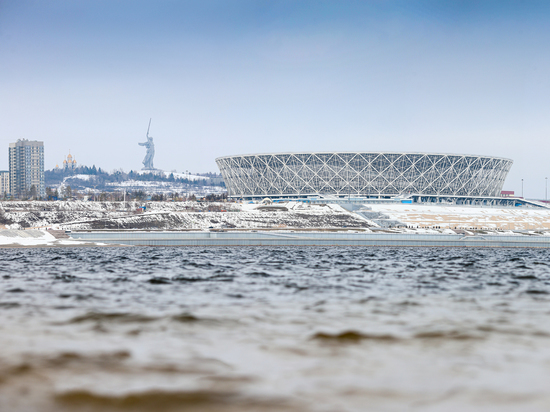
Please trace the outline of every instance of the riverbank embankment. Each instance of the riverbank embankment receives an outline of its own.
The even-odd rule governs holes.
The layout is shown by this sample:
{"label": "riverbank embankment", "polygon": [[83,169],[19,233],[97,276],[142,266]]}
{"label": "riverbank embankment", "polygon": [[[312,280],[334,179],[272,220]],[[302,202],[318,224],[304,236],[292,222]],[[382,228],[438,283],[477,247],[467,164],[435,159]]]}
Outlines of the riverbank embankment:
{"label": "riverbank embankment", "polygon": [[532,232],[518,233],[476,233],[461,231],[443,231],[431,233],[422,233],[383,230],[379,231],[360,231],[338,230],[312,231],[227,231],[213,230],[211,231],[191,231],[181,232],[159,231],[80,231],[71,233],[71,239],[84,241],[142,246],[296,246],[351,246],[428,247],[529,247],[546,248],[550,247],[550,235]]}

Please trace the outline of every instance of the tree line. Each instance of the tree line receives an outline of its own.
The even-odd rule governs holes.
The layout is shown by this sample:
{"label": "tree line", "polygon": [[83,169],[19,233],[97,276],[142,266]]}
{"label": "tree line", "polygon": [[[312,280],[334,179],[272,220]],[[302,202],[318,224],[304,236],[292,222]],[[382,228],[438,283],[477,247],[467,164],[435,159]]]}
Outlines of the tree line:
{"label": "tree line", "polygon": [[[142,190],[126,191],[126,194],[122,191],[117,191],[109,192],[103,191],[99,193],[74,189],[69,186],[65,186],[59,191],[50,187],[46,187],[46,196],[45,200],[50,201],[63,200],[67,201],[72,200],[95,201],[143,201],[147,200],[154,201],[195,201],[218,202],[227,200],[227,194],[209,194],[202,198],[197,198],[194,194],[188,195],[176,192],[166,194],[162,193],[149,194]],[[39,200],[36,196],[33,198],[28,198],[28,200]]]}
{"label": "tree line", "polygon": [[[101,188],[108,183],[118,183],[130,180],[142,181],[165,182],[176,183],[200,186],[225,186],[223,182],[215,184],[208,179],[204,179],[194,180],[181,177],[175,176],[173,172],[168,175],[161,173],[140,173],[133,170],[127,173],[122,170],[115,170],[108,172],[93,165],[92,167],[84,166],[79,166],[73,170],[55,169],[45,171],[45,181],[47,186],[56,186],[62,183],[66,177],[77,175],[82,175],[93,176],[94,186],[98,186]],[[205,177],[221,177],[213,173],[206,173]],[[86,179],[79,179],[85,185]]]}

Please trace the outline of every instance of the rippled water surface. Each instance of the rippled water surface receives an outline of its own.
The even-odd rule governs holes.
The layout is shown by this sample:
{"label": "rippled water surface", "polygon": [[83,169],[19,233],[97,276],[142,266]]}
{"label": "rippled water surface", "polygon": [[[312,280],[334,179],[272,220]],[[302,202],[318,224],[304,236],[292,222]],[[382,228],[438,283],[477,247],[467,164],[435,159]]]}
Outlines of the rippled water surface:
{"label": "rippled water surface", "polygon": [[0,411],[379,411],[550,410],[550,251],[528,249],[312,248],[56,248],[48,249],[3,249],[0,270]]}

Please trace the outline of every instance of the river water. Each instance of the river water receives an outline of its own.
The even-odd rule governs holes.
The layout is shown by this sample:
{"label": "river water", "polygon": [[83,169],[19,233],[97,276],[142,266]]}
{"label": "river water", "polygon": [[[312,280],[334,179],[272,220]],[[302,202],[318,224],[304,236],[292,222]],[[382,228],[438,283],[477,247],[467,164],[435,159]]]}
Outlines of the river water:
{"label": "river water", "polygon": [[341,248],[57,248],[3,249],[0,270],[0,411],[405,411],[549,411],[550,403],[550,251],[540,249]]}

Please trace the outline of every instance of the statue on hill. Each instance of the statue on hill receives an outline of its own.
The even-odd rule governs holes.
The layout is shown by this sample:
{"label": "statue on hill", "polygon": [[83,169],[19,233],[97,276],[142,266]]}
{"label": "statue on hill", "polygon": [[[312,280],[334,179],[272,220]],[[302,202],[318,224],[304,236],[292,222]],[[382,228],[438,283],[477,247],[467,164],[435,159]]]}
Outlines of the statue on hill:
{"label": "statue on hill", "polygon": [[147,141],[143,143],[137,143],[141,146],[145,146],[147,149],[146,155],[142,163],[143,163],[144,167],[143,166],[142,170],[155,170],[153,163],[154,154],[155,154],[153,139],[149,134],[150,124],[151,124],[151,120],[150,118],[149,126],[147,132]]}

